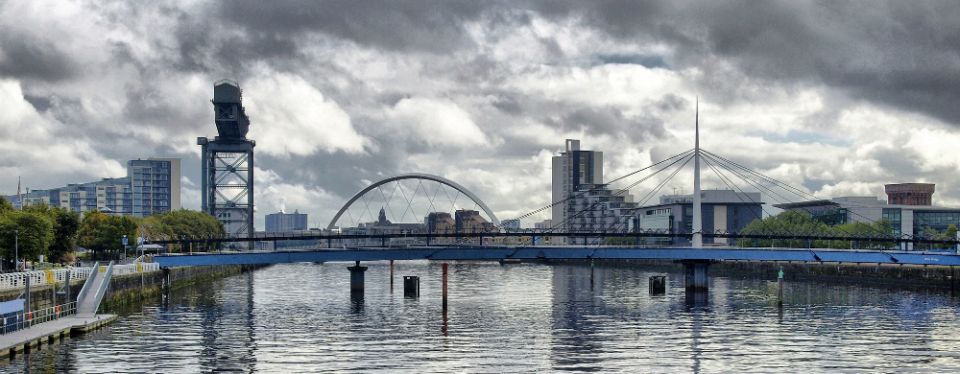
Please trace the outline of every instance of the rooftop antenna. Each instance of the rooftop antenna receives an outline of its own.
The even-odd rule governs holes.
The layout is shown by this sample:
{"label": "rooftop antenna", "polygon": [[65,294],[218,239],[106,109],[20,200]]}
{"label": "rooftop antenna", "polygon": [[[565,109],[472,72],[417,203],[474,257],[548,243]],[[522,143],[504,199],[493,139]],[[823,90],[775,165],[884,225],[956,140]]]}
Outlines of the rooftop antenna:
{"label": "rooftop antenna", "polygon": [[700,163],[699,130],[699,114],[698,103],[699,99],[697,96],[695,110],[695,143],[694,166],[694,184],[693,201],[692,224],[692,248],[702,248],[702,213],[700,177]]}

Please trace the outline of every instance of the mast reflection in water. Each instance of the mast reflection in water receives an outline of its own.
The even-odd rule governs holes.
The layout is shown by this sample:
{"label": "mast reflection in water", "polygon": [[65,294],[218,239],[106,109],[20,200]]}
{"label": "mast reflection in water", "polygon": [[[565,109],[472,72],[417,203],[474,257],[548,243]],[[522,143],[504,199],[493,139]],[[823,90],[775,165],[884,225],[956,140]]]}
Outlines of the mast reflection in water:
{"label": "mast reflection in water", "polygon": [[[420,298],[404,298],[402,289],[391,293],[388,263],[367,263],[365,291],[350,294],[348,264],[292,264],[275,266],[173,292],[165,304],[158,299],[137,307],[107,329],[16,357],[4,366],[4,371],[133,372],[193,372],[220,369],[248,372],[327,372],[331,371],[434,372],[626,371],[689,372],[774,372],[803,370],[807,372],[870,371],[960,372],[960,306],[943,293],[812,283],[787,284],[784,309],[777,308],[775,288],[763,280],[741,280],[712,276],[709,293],[690,300],[684,292],[680,269],[580,264],[538,264],[454,263],[450,265],[448,311],[441,310],[441,263],[396,262],[395,276],[416,275],[422,280]],[[647,281],[651,275],[668,275],[667,295],[649,296]]]}

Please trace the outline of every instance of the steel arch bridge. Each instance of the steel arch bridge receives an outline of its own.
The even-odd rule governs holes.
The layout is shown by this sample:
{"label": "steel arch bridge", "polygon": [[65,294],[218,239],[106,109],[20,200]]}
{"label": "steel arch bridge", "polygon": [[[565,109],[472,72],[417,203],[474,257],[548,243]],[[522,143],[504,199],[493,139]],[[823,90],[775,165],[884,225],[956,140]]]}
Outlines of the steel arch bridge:
{"label": "steel arch bridge", "polygon": [[345,203],[345,205],[340,209],[327,226],[327,229],[334,229],[342,215],[359,199],[367,193],[385,184],[402,180],[427,180],[439,183],[448,186],[461,193],[469,198],[482,209],[485,214],[489,217],[494,225],[500,227],[500,222],[492,210],[476,195],[461,185],[453,181],[443,177],[424,173],[408,173],[386,178],[373,183],[361,190]]}

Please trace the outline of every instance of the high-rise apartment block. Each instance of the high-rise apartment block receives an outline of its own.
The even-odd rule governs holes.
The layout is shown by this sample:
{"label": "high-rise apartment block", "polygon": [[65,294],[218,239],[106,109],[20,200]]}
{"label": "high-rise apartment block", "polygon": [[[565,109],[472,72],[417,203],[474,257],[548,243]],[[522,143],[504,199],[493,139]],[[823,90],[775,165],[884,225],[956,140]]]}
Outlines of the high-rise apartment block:
{"label": "high-rise apartment block", "polygon": [[60,207],[79,213],[97,210],[108,214],[144,217],[181,208],[180,193],[180,159],[168,159],[152,158],[145,160],[130,160],[127,164],[127,176],[123,178],[105,178],[99,181],[67,185],[63,187],[30,191],[22,196],[22,203],[16,195],[5,197],[17,208],[30,205],[43,204]]}
{"label": "high-rise apartment block", "polygon": [[568,231],[567,219],[577,213],[571,201],[582,184],[603,184],[603,169],[602,152],[584,150],[580,150],[580,140],[567,139],[564,151],[558,156],[552,157],[552,200],[555,204],[552,208],[552,221],[559,231]]}

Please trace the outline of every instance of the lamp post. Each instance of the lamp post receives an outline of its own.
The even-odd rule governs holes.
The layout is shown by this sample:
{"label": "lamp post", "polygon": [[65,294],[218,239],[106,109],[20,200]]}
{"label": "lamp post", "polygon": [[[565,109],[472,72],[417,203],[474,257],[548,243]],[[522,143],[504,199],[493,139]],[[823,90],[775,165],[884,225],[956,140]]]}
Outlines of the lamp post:
{"label": "lamp post", "polygon": [[18,248],[18,242],[19,230],[15,228],[15,271],[20,271],[19,263]]}
{"label": "lamp post", "polygon": [[128,245],[128,239],[127,235],[123,235],[121,240],[123,247],[123,254],[122,258],[125,259],[127,253]]}

